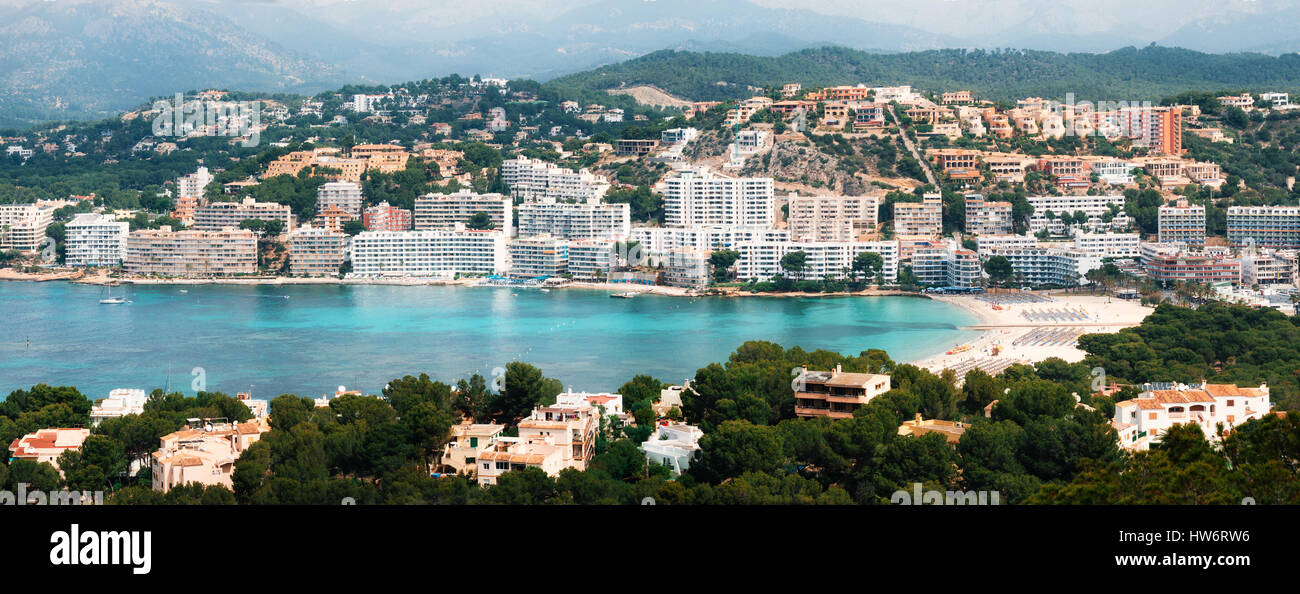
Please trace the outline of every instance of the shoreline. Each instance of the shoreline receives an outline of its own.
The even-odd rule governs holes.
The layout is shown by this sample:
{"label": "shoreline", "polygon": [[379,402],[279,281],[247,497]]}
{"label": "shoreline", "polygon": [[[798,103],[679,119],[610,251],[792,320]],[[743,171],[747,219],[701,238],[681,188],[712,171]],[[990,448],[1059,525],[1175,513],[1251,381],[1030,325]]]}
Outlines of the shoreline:
{"label": "shoreline", "polygon": [[[972,296],[934,295],[932,299],[954,305],[974,314],[980,323],[959,328],[980,331],[980,336],[966,345],[954,345],[954,348],[967,347],[958,352],[945,351],[912,363],[937,373],[948,367],[958,372],[959,379],[969,370],[979,368],[994,375],[1006,367],[1018,363],[1037,363],[1049,358],[1059,358],[1068,362],[1079,362],[1087,354],[1077,347],[1077,335],[1113,332],[1138,325],[1155,309],[1132,302],[1094,295],[1029,292],[1009,295],[1029,295],[1041,301],[999,304],[1000,309],[994,310],[993,303]],[[1078,312],[1076,316],[1059,320],[1042,318],[1036,314],[1045,310]],[[1000,294],[985,294],[989,297],[998,298]]]}

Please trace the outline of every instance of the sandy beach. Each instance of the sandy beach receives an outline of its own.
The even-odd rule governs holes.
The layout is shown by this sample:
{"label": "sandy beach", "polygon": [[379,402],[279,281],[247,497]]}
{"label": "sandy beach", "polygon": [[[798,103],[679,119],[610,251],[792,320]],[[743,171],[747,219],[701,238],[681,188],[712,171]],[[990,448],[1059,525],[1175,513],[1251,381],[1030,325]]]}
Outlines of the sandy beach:
{"label": "sandy beach", "polygon": [[1078,334],[1110,333],[1137,325],[1154,310],[1137,302],[1091,295],[1033,293],[1047,301],[1027,303],[998,303],[996,307],[981,297],[998,299],[999,295],[977,296],[934,295],[930,297],[967,309],[979,317],[980,323],[965,328],[983,331],[983,335],[967,345],[952,345],[963,350],[952,354],[941,353],[912,363],[937,373],[950,367],[960,375],[975,367],[994,373],[1016,362],[1032,363],[1055,357],[1071,362],[1081,361],[1086,353],[1075,346]]}

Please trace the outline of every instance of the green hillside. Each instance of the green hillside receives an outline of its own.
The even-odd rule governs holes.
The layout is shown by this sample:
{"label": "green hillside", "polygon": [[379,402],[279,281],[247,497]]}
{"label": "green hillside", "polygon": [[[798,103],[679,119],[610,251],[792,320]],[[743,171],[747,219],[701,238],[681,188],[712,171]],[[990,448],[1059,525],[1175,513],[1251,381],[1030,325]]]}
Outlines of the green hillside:
{"label": "green hillside", "polygon": [[1215,90],[1239,89],[1292,91],[1300,88],[1300,53],[1275,57],[1258,54],[1209,54],[1177,48],[1150,46],[1143,48],[1126,48],[1103,54],[1068,54],[1021,50],[988,51],[951,49],[889,54],[872,53],[837,47],[804,50],[777,57],[760,57],[737,54],[660,51],[639,58],[555,79],[547,83],[555,88],[592,91],[651,83],[679,97],[699,101],[738,98],[754,94],[746,86],[767,87],[795,81],[810,86],[866,83],[876,85],[908,84],[927,90],[970,89],[980,98],[999,100],[1035,96],[1062,98],[1072,92],[1077,100],[1152,100],[1190,89]]}

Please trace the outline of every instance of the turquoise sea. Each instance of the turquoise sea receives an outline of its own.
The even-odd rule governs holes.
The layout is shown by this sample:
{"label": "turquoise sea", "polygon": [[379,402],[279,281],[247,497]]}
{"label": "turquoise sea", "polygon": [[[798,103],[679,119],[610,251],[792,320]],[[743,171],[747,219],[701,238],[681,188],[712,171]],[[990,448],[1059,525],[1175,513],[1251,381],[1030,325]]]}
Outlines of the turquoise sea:
{"label": "turquoise sea", "polygon": [[252,389],[255,398],[269,399],[284,392],[316,397],[340,386],[377,393],[389,379],[422,372],[449,383],[477,372],[491,379],[492,370],[514,360],[528,361],[578,391],[611,391],[640,372],[677,384],[710,362],[722,362],[742,342],[760,339],[811,350],[822,348],[852,354],[879,347],[901,362],[921,358],[977,337],[977,332],[957,329],[977,322],[971,313],[949,304],[918,298],[683,298],[642,295],[632,299],[611,299],[604,291],[416,286],[141,286],[124,288],[131,304],[99,305],[100,287],[61,283],[0,282],[0,395],[39,383],[75,386],[94,400],[115,388],[167,388],[193,394],[194,370],[201,367],[207,389],[233,393]]}

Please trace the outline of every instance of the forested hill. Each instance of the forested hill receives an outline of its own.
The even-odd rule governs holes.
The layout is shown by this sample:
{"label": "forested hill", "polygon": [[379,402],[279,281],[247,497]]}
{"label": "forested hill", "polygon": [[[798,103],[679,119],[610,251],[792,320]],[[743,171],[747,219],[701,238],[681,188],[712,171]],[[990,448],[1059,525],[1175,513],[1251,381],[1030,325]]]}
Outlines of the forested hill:
{"label": "forested hill", "polygon": [[927,90],[966,89],[985,99],[1014,99],[1029,96],[1064,99],[1069,92],[1078,100],[1156,100],[1188,89],[1211,90],[1295,91],[1300,88],[1300,53],[1275,57],[1259,54],[1210,54],[1177,48],[1150,46],[1139,49],[1130,47],[1103,54],[1076,53],[1068,54],[1023,50],[970,50],[952,49],[886,54],[833,47],[804,50],[772,58],[737,54],[660,51],[628,61],[554,79],[548,84],[560,89],[604,90],[621,86],[653,85],[682,98],[701,102],[752,96],[747,86],[762,87],[794,82],[809,86],[867,83],[880,86],[908,84]]}

